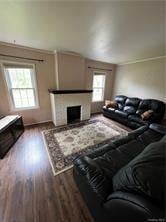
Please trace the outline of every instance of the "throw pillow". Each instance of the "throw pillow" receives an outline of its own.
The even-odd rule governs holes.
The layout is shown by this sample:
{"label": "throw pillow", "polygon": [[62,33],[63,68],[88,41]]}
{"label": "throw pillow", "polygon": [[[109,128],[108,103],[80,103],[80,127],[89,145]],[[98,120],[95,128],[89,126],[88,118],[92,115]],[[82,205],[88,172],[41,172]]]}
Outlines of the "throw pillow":
{"label": "throw pillow", "polygon": [[117,103],[114,101],[106,100],[105,103],[106,108],[116,108],[117,107]]}
{"label": "throw pillow", "polygon": [[147,110],[149,111],[145,111],[145,112],[141,114],[141,118],[144,120],[148,120],[152,115],[153,114],[153,110]]}

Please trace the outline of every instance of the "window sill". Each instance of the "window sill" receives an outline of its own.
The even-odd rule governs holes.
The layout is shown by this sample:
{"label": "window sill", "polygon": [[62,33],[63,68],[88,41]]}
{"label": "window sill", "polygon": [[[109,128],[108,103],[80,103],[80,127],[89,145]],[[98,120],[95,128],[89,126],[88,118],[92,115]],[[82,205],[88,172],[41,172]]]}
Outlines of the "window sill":
{"label": "window sill", "polygon": [[31,107],[17,108],[12,108],[11,110],[12,112],[21,111],[26,111],[33,110],[40,109],[40,106],[34,106],[36,107]]}
{"label": "window sill", "polygon": [[95,103],[104,102],[104,100],[100,100],[96,101],[92,101],[92,103]]}

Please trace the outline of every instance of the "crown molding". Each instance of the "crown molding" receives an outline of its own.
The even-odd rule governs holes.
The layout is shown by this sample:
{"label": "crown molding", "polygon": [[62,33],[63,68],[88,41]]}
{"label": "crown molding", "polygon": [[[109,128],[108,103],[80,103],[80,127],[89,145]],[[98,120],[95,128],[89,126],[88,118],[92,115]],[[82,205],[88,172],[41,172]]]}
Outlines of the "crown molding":
{"label": "crown molding", "polygon": [[41,53],[50,54],[54,54],[54,52],[50,50],[40,49],[35,48],[21,45],[10,43],[0,41],[0,45],[5,46],[16,48],[24,49],[33,51]]}
{"label": "crown molding", "polygon": [[59,53],[69,55],[80,57],[83,57],[84,59],[83,55],[80,54],[73,51],[68,51],[58,50],[54,50],[54,54]]}
{"label": "crown molding", "polygon": [[160,59],[166,58],[166,55],[162,56],[154,57],[143,59],[141,59],[133,61],[126,62],[117,64],[118,66],[127,65],[138,63],[143,62],[155,60]]}
{"label": "crown molding", "polygon": [[107,62],[100,60],[92,59],[88,57],[85,57],[85,58],[87,62],[88,64],[88,62],[93,63],[100,63],[107,66],[114,66],[118,65],[115,63]]}
{"label": "crown molding", "polygon": [[0,40],[0,45],[5,46],[16,48],[24,49],[29,50],[36,52],[48,54],[52,54],[61,53],[63,54],[75,56],[85,58],[85,59],[90,61],[91,59],[91,61],[104,63],[108,65],[108,64],[120,66],[124,65],[128,65],[142,62],[150,61],[160,59],[166,58],[166,55],[162,56],[148,58],[135,60],[133,61],[124,62],[120,63],[112,63],[96,60],[85,57],[82,55],[78,53],[72,51],[58,50],[53,50],[53,51],[51,50],[39,49],[31,47],[21,45],[17,44],[9,43],[1,41]]}

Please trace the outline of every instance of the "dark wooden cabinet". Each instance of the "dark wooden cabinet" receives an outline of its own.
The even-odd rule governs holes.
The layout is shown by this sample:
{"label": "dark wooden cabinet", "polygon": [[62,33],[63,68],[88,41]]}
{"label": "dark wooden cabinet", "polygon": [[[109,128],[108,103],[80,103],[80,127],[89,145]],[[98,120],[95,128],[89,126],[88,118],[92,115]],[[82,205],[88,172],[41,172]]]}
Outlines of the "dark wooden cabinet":
{"label": "dark wooden cabinet", "polygon": [[8,151],[11,147],[16,141],[23,132],[24,131],[24,127],[22,119],[23,118],[19,116],[18,118],[17,118],[1,130],[0,131],[0,158],[3,158],[4,156]]}

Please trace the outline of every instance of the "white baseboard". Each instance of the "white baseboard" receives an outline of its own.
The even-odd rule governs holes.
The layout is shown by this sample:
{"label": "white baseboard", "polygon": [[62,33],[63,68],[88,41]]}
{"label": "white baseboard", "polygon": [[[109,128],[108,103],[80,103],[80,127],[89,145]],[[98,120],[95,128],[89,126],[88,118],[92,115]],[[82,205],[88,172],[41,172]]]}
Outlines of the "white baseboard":
{"label": "white baseboard", "polygon": [[24,126],[29,126],[38,124],[45,123],[52,122],[52,120],[48,120],[44,121],[41,121],[28,124],[24,124]]}

